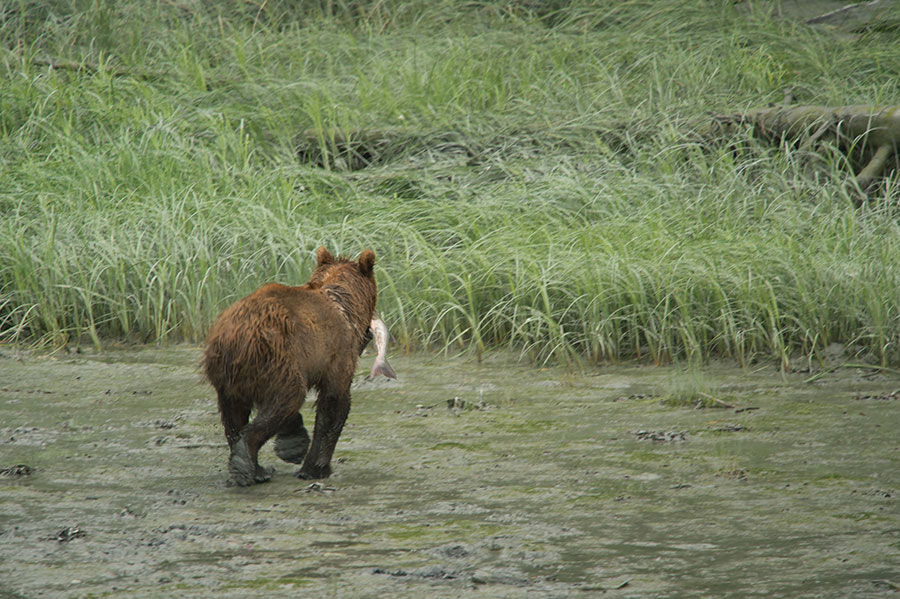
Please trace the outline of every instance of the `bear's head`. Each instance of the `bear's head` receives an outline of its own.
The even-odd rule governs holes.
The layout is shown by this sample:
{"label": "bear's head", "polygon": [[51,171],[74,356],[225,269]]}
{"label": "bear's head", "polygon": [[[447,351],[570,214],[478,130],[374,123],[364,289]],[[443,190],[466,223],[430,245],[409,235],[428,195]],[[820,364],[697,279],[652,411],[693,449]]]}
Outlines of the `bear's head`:
{"label": "bear's head", "polygon": [[356,261],[340,256],[336,258],[323,246],[317,249],[317,265],[307,285],[312,289],[324,289],[332,299],[337,302],[348,317],[363,330],[367,328],[374,312],[377,298],[377,287],[374,275],[375,253],[370,249],[364,250]]}
{"label": "bear's head", "polygon": [[309,283],[322,282],[326,279],[336,275],[339,273],[346,274],[350,273],[353,269],[347,266],[356,266],[356,270],[364,277],[370,278],[374,278],[374,272],[375,254],[370,248],[363,251],[356,262],[342,256],[334,257],[324,246],[317,249],[317,266],[311,277]]}

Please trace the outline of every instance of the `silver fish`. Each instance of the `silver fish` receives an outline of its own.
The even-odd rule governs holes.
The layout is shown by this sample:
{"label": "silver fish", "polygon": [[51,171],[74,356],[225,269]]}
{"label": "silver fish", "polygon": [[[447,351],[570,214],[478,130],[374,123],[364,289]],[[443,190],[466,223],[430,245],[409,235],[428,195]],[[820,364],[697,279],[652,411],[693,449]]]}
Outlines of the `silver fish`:
{"label": "silver fish", "polygon": [[395,379],[396,375],[394,371],[387,361],[386,357],[388,346],[388,339],[389,335],[388,330],[384,322],[376,315],[370,322],[370,328],[375,342],[377,353],[376,358],[369,375],[370,380],[381,374],[388,378]]}

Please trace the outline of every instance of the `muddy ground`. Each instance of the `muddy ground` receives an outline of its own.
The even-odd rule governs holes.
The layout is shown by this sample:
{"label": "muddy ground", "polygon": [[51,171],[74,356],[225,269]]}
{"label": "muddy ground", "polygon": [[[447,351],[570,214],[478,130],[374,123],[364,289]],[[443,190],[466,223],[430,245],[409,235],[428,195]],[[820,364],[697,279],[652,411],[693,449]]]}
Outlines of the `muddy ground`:
{"label": "muddy ground", "polygon": [[[845,368],[807,384],[808,373],[781,375],[773,365],[742,369],[714,365],[686,375],[681,367],[616,366],[579,373],[529,367],[498,356],[479,364],[467,359],[426,356],[392,359],[399,381],[357,382],[350,420],[336,451],[335,476],[316,484],[293,478],[295,466],[278,461],[269,445],[263,451],[263,464],[277,467],[273,482],[245,489],[226,486],[227,451],[215,411],[214,395],[198,375],[199,348],[190,347],[37,355],[6,345],[0,355],[0,597],[191,597],[537,597],[896,597],[900,589],[900,378]],[[701,409],[662,402],[687,381],[720,407]],[[360,362],[360,375],[371,363],[371,355]]]}

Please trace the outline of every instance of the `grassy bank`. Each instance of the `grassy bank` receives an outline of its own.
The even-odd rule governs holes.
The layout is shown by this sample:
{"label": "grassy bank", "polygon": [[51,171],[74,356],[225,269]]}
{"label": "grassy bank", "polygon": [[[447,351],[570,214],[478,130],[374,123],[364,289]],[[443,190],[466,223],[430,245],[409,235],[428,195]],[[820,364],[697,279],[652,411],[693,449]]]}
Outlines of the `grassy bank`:
{"label": "grassy bank", "polygon": [[23,0],[0,11],[0,338],[15,341],[197,340],[220,309],[267,280],[305,282],[318,244],[352,255],[369,246],[377,252],[381,311],[401,346],[475,350],[508,346],[538,360],[600,360],[647,356],[656,361],[722,355],[739,359],[809,357],[835,342],[884,362],[900,362],[900,228],[897,223],[898,183],[889,180],[859,209],[837,153],[816,158],[755,143],[744,135],[734,143],[699,141],[696,132],[709,115],[779,101],[786,86],[809,104],[900,104],[900,32],[895,24],[851,37],[776,18],[763,2],[748,12],[730,2],[417,3],[345,2],[132,2]]}

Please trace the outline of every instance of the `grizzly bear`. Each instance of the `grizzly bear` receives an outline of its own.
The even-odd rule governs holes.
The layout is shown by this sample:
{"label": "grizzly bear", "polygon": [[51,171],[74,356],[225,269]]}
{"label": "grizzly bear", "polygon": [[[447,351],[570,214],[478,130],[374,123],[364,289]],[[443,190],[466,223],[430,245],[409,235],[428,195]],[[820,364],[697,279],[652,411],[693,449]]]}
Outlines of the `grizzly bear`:
{"label": "grizzly bear", "polygon": [[[296,287],[270,282],[225,310],[213,324],[209,332],[203,361],[206,376],[217,392],[219,412],[230,451],[229,472],[233,483],[242,486],[268,481],[273,472],[258,465],[258,451],[265,442],[275,435],[275,452],[283,461],[302,464],[297,476],[306,480],[330,477],[332,456],[350,409],[350,387],[359,356],[371,337],[368,329],[376,306],[377,288],[373,271],[375,256],[371,250],[362,251],[357,262],[343,257],[334,258],[323,246],[317,250],[317,265],[308,283]],[[316,419],[311,443],[299,411],[310,388],[317,390]],[[248,420],[252,409],[256,412],[253,421]]]}

